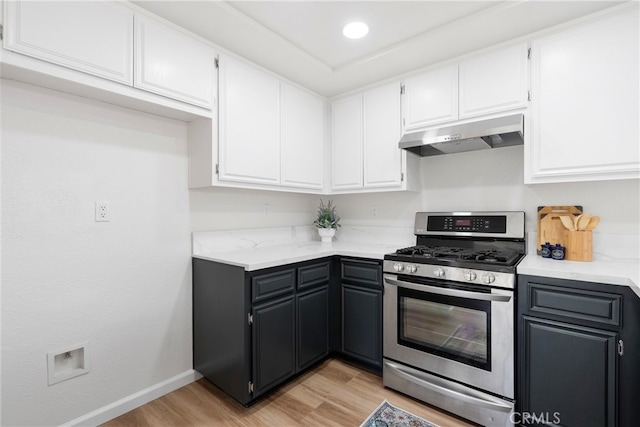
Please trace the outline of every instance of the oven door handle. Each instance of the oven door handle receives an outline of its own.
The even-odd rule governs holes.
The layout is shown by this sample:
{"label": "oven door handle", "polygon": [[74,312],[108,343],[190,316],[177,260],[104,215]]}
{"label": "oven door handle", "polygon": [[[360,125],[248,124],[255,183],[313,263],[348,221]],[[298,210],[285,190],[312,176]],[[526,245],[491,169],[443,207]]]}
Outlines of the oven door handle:
{"label": "oven door handle", "polygon": [[392,279],[385,277],[384,279],[386,283],[400,287],[442,295],[449,296],[466,298],[485,301],[506,302],[510,301],[512,295],[502,295],[461,290],[449,288],[444,288],[421,284],[416,284],[408,282]]}

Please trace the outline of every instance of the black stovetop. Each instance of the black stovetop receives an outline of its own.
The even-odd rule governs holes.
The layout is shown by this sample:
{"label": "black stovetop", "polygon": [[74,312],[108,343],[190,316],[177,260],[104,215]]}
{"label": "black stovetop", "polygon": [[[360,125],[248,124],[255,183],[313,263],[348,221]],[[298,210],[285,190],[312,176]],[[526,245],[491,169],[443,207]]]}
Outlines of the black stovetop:
{"label": "black stovetop", "polygon": [[458,240],[447,238],[448,239],[418,237],[417,245],[399,249],[394,253],[385,255],[384,259],[408,263],[440,265],[473,269],[510,272],[515,271],[515,267],[525,255],[524,241],[507,241],[462,239]]}
{"label": "black stovetop", "polygon": [[489,249],[481,250],[466,248],[453,247],[431,246],[416,245],[411,247],[398,249],[395,254],[408,256],[417,260],[423,260],[434,259],[458,261],[469,261],[481,263],[489,263],[510,266],[517,262],[520,258],[520,254],[515,251],[507,249]]}

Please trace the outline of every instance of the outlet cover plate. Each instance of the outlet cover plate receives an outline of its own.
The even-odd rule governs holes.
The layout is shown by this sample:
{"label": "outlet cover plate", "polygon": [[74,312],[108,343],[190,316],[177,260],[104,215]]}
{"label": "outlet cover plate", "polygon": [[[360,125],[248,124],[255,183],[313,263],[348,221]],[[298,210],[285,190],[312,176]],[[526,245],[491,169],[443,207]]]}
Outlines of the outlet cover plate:
{"label": "outlet cover plate", "polygon": [[110,215],[109,202],[105,201],[95,201],[95,222],[110,222]]}

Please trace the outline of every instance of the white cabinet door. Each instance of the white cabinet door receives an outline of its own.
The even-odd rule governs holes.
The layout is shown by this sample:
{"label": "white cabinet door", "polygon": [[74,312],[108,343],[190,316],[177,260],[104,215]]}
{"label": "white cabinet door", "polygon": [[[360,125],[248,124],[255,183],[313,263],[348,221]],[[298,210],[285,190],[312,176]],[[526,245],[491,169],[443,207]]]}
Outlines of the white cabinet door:
{"label": "white cabinet door", "polygon": [[462,61],[459,65],[459,119],[519,108],[527,106],[528,79],[527,52],[527,44],[520,44],[509,48],[483,54]]}
{"label": "white cabinet door", "polygon": [[208,45],[182,32],[166,26],[147,17],[136,15],[136,59],[135,86],[160,95],[207,108],[212,108],[214,104],[215,51]]}
{"label": "white cabinet door", "polygon": [[133,11],[115,2],[99,1],[73,1],[65,2],[43,1],[23,1],[14,0],[6,2],[5,31],[4,48],[104,78],[131,85],[133,80]]}
{"label": "white cabinet door", "polygon": [[640,169],[639,100],[639,70],[638,9],[634,8],[623,14],[609,17],[536,40],[532,44],[533,65],[532,76],[532,143],[526,153],[525,182],[551,182],[630,178],[638,178]]}
{"label": "white cabinet door", "polygon": [[364,116],[364,187],[383,187],[400,186],[402,182],[402,152],[398,145],[401,135],[401,105],[400,84],[394,83],[363,92]]}
{"label": "white cabinet door", "polygon": [[362,93],[332,102],[332,188],[336,190],[361,188],[363,184],[363,175],[362,171],[363,165],[362,147],[363,143],[362,122]]}
{"label": "white cabinet door", "polygon": [[403,98],[403,118],[405,131],[458,119],[458,65],[446,67],[407,79],[404,83],[405,91]]}
{"label": "white cabinet door", "polygon": [[281,83],[281,184],[296,187],[321,189],[323,184],[323,103],[321,99],[288,84]]}
{"label": "white cabinet door", "polygon": [[280,104],[279,100],[280,90],[279,80],[264,72],[232,57],[225,56],[220,58],[219,78],[220,89],[219,120],[220,124],[219,157],[219,179],[232,181],[265,184],[278,184],[280,175]]}

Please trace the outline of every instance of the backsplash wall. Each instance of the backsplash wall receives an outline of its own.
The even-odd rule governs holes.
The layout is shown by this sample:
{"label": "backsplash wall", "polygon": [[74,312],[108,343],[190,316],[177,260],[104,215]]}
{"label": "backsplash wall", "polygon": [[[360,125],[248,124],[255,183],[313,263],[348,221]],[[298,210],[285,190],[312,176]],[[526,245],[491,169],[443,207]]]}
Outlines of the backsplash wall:
{"label": "backsplash wall", "polygon": [[189,197],[192,231],[207,231],[231,229],[274,227],[298,225],[311,225],[315,217],[315,211],[321,197],[316,195],[228,188],[207,188],[189,190]]}
{"label": "backsplash wall", "polygon": [[[536,231],[536,214],[538,205],[582,205],[587,213],[600,215],[602,220],[597,230],[598,233],[640,235],[640,182],[636,180],[626,180],[549,184],[523,185],[523,146],[421,158],[421,177],[422,191],[418,193],[381,193],[333,196],[345,223],[352,224],[413,226],[413,213],[417,211],[494,210],[524,210],[526,215],[526,228],[527,232]],[[372,213],[372,207],[376,207],[376,217]]]}

